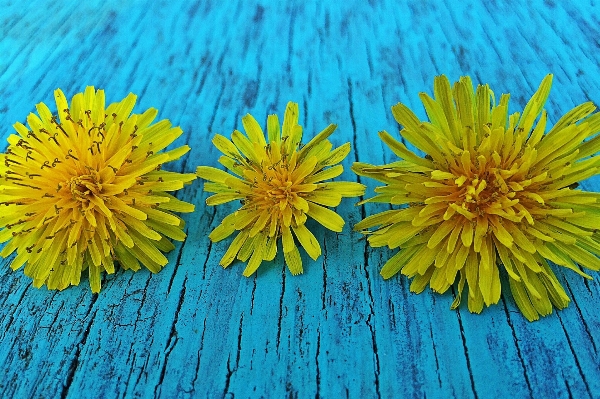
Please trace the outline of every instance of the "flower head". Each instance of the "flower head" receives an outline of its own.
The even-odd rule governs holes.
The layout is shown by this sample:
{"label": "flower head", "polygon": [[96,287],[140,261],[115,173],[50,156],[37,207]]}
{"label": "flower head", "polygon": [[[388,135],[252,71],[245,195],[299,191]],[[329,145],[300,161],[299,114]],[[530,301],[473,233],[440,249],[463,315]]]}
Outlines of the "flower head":
{"label": "flower head", "polygon": [[562,309],[568,305],[569,299],[550,266],[549,261],[589,278],[579,266],[599,271],[600,235],[596,230],[600,224],[600,194],[575,190],[577,182],[599,173],[600,158],[593,156],[600,148],[600,113],[589,116],[596,109],[592,103],[585,103],[568,112],[546,133],[547,115],[543,108],[551,87],[552,76],[548,74],[521,114],[508,114],[509,95],[502,95],[498,104],[488,85],[479,85],[475,91],[469,77],[463,77],[452,87],[445,76],[436,77],[434,84],[434,99],[422,92],[420,96],[431,122],[421,122],[403,103],[392,107],[393,116],[403,128],[400,133],[404,139],[428,155],[420,157],[385,132],[380,133],[381,138],[401,160],[387,165],[377,166],[359,163],[353,166],[354,172],[386,183],[370,201],[404,206],[368,217],[354,227],[358,230],[377,228],[366,232],[371,246],[387,246],[401,249],[382,268],[381,273],[386,279],[399,272],[413,279],[410,290],[419,293],[428,285],[436,292],[443,293],[456,283],[456,297],[452,308],[459,306],[464,285],[468,285],[468,308],[478,314],[483,307],[498,303],[501,294],[500,271],[505,270],[515,302],[526,317],[531,321],[552,313],[552,305]]}
{"label": "flower head", "polygon": [[24,273],[33,278],[36,288],[46,284],[49,289],[60,289],[79,284],[82,271],[88,270],[90,286],[93,292],[100,292],[102,270],[113,274],[115,260],[125,269],[139,270],[141,264],[156,273],[168,262],[162,252],[174,249],[173,245],[166,237],[183,241],[183,221],[172,212],[193,212],[194,205],[178,200],[167,192],[181,189],[184,184],[195,179],[195,175],[161,171],[161,165],[179,158],[190,149],[185,146],[165,152],[161,151],[181,134],[181,129],[172,127],[167,119],[151,125],[158,111],[150,108],[142,114],[131,114],[137,97],[133,94],[105,108],[104,91],[87,87],[84,93],[75,94],[69,106],[62,90],[54,91],[58,114],[54,115],[43,102],[36,106],[39,116],[32,113],[27,118],[28,127],[20,123],[13,125],[17,132],[8,138],[9,145],[2,157],[4,161],[0,166],[0,242],[8,242],[0,254],[5,258],[16,250],[17,254],[10,266],[16,270],[25,264]]}
{"label": "flower head", "polygon": [[236,211],[224,218],[221,224],[212,231],[208,238],[214,241],[225,239],[235,231],[239,232],[219,263],[225,268],[237,258],[244,262],[249,261],[243,274],[250,277],[264,260],[273,260],[277,251],[277,243],[281,237],[285,261],[292,274],[303,273],[302,261],[293,235],[313,260],[321,254],[320,244],[305,224],[309,216],[330,230],[340,232],[345,221],[336,213],[325,206],[338,206],[343,197],[361,196],[364,192],[365,186],[352,182],[323,182],[341,174],[344,168],[339,164],[351,150],[349,142],[332,150],[332,144],[326,139],[335,131],[336,125],[330,125],[305,145],[301,146],[302,128],[298,123],[298,104],[290,102],[287,106],[282,128],[276,115],[269,115],[267,123],[268,143],[257,121],[249,114],[241,119],[247,136],[236,130],[232,133],[231,140],[217,134],[213,140],[214,145],[224,154],[218,161],[229,169],[234,175],[213,167],[199,166],[196,173],[202,178],[209,181],[204,187],[204,191],[216,193],[205,200],[208,205],[216,205],[239,199],[243,205]]}

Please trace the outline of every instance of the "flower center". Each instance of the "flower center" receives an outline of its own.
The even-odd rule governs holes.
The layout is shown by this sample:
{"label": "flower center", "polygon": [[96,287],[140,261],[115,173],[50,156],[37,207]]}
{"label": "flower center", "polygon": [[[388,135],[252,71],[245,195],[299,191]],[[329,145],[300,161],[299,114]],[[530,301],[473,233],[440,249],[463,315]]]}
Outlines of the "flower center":
{"label": "flower center", "polygon": [[484,178],[474,178],[466,187],[464,197],[464,201],[468,203],[473,203],[479,205],[487,203],[489,201],[493,191],[493,188],[488,186],[488,181]]}
{"label": "flower center", "polygon": [[258,182],[257,187],[255,187],[254,191],[257,197],[265,198],[264,207],[278,206],[282,210],[290,204],[294,202],[295,197],[297,197],[297,193],[294,192],[294,186],[286,169],[275,167],[271,169],[268,169],[264,172],[262,181]]}
{"label": "flower center", "polygon": [[97,195],[102,191],[102,187],[95,175],[90,174],[86,175],[76,176],[69,180],[67,184],[74,198],[80,201],[87,201],[91,195]]}

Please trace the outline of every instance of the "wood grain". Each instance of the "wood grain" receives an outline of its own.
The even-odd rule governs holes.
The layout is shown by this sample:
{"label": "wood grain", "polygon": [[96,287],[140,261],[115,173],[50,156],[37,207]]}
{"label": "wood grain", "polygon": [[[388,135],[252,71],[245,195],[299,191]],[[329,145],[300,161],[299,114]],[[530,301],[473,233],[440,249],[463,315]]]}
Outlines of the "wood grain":
{"label": "wood grain", "polygon": [[[294,278],[284,269],[282,256],[262,266],[255,277],[243,279],[239,262],[225,271],[217,265],[229,242],[211,244],[206,236],[233,207],[207,208],[200,180],[177,195],[197,205],[197,212],[186,216],[188,239],[168,256],[170,263],[160,274],[119,272],[104,278],[102,293],[92,296],[86,281],[62,292],[35,289],[21,271],[11,272],[5,259],[0,264],[0,398],[153,397],[398,398],[600,397],[600,329],[598,272],[593,281],[584,281],[573,273],[557,272],[573,301],[568,308],[532,324],[526,321],[508,294],[499,305],[472,316],[463,305],[458,311],[449,311],[452,295],[410,294],[406,278],[396,277],[384,282],[378,271],[390,254],[386,249],[371,249],[350,227],[366,215],[384,209],[379,206],[357,207],[348,199],[336,209],[348,222],[343,232],[338,234],[310,225],[325,251],[314,263],[304,254],[305,274]],[[226,134],[241,126],[240,118],[248,112],[264,123],[269,112],[282,114],[287,101],[299,101],[307,139],[331,122],[339,125],[333,144],[352,143],[353,151],[345,162],[344,180],[358,180],[348,169],[356,159],[378,164],[393,159],[377,138],[377,130],[398,131],[389,107],[401,100],[425,118],[417,93],[432,91],[433,76],[444,73],[452,80],[469,73],[475,82],[489,83],[496,93],[511,92],[513,110],[521,109],[546,73],[555,73],[555,83],[547,107],[552,122],[579,102],[600,100],[600,4],[596,1],[471,2],[435,1],[253,2],[107,0],[82,3],[74,1],[0,2],[0,117],[2,138],[10,135],[14,121],[23,121],[40,100],[52,105],[52,91],[60,86],[69,96],[91,84],[106,90],[108,101],[118,101],[131,91],[139,95],[136,111],[152,107],[185,131],[176,144],[188,143],[194,149],[171,169],[191,172],[199,164],[216,166],[218,154],[209,141],[216,132]],[[583,183],[587,190],[600,190],[599,179]],[[374,182],[363,181],[372,191]]]}

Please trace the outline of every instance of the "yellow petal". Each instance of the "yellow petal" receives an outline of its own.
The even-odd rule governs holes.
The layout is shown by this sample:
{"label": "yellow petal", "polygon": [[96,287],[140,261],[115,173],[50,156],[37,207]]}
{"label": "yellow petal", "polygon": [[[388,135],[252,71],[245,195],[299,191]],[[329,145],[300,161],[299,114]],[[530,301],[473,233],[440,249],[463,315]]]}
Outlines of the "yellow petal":
{"label": "yellow petal", "polygon": [[287,264],[288,268],[293,275],[297,275],[303,273],[302,260],[299,252],[295,244],[290,252],[284,252],[284,256],[286,264]]}
{"label": "yellow petal", "polygon": [[254,241],[254,250],[252,255],[243,273],[244,276],[247,277],[251,276],[259,267],[263,260],[263,256],[266,245],[267,236],[261,232]]}
{"label": "yellow petal", "polygon": [[253,116],[247,113],[242,119],[242,123],[244,127],[245,131],[249,138],[251,142],[256,143],[264,147],[266,144],[265,137],[261,127]]}
{"label": "yellow petal", "polygon": [[296,227],[292,226],[292,230],[293,230],[301,245],[312,259],[315,260],[321,255],[321,249],[319,243],[314,235],[307,229],[305,225],[301,225]]}
{"label": "yellow petal", "polygon": [[221,183],[225,183],[225,180],[232,177],[230,174],[222,170],[213,167],[205,166],[199,166],[197,169],[196,174],[201,178],[209,181]]}
{"label": "yellow petal", "polygon": [[236,236],[221,259],[219,264],[225,268],[231,264],[235,259],[238,253],[242,246],[248,238],[248,230],[243,230]]}
{"label": "yellow petal", "polygon": [[311,202],[309,202],[309,211],[307,212],[308,216],[309,216],[328,229],[337,232],[341,232],[345,223],[342,217],[333,211]]}

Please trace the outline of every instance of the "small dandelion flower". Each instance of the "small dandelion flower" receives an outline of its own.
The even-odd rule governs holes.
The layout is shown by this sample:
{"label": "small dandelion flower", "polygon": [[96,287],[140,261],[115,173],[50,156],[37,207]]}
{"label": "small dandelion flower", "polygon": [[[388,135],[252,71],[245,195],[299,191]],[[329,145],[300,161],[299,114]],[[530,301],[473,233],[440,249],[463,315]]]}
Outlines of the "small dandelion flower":
{"label": "small dandelion flower", "polygon": [[531,321],[552,313],[552,305],[560,309],[568,305],[569,299],[550,266],[550,262],[568,268],[587,278],[580,266],[599,271],[600,235],[596,230],[600,224],[600,194],[575,189],[577,182],[600,173],[600,158],[594,156],[600,149],[600,116],[592,103],[585,103],[568,112],[546,133],[547,115],[543,108],[551,87],[552,76],[548,74],[521,114],[508,115],[509,95],[502,95],[498,104],[488,85],[479,85],[475,91],[469,77],[462,77],[452,90],[446,76],[436,77],[434,84],[434,99],[422,92],[420,96],[431,122],[421,122],[403,103],[392,107],[393,116],[403,128],[400,133],[405,139],[427,155],[423,159],[384,131],[379,136],[401,160],[381,167],[356,162],[352,169],[360,175],[374,178],[387,184],[376,189],[377,195],[367,201],[406,206],[369,216],[354,227],[358,230],[377,228],[365,232],[372,247],[387,246],[401,249],[381,268],[383,278],[389,278],[399,272],[413,279],[410,290],[419,293],[429,284],[433,291],[443,293],[455,285],[456,296],[452,309],[459,305],[464,287],[468,284],[468,309],[476,313],[499,301],[501,292],[500,269],[506,272],[513,297],[526,318]]}
{"label": "small dandelion flower", "polygon": [[287,106],[282,128],[276,115],[269,115],[267,123],[268,141],[256,120],[250,115],[243,116],[242,121],[247,136],[236,130],[232,134],[232,140],[217,134],[213,140],[214,145],[224,154],[218,161],[238,177],[213,167],[201,166],[197,169],[198,176],[210,182],[204,185],[204,191],[216,193],[205,200],[208,205],[217,205],[239,199],[243,205],[237,211],[224,218],[221,224],[214,229],[208,237],[213,241],[221,241],[237,231],[239,232],[219,263],[225,268],[237,258],[243,262],[249,261],[243,273],[247,277],[253,274],[264,260],[273,260],[277,251],[277,241],[281,239],[285,261],[290,271],[295,275],[303,272],[302,262],[294,237],[312,259],[317,259],[322,252],[318,241],[305,224],[309,216],[325,227],[336,232],[341,232],[345,221],[335,212],[327,208],[339,205],[343,197],[355,197],[363,194],[366,186],[352,182],[323,182],[341,175],[344,166],[338,165],[350,152],[349,142],[332,150],[332,144],[326,139],[335,131],[336,125],[330,125],[305,145],[301,146],[302,128],[298,123],[298,104],[290,102]]}
{"label": "small dandelion flower", "polygon": [[15,270],[25,265],[24,272],[33,279],[36,288],[46,284],[49,289],[63,289],[71,285],[78,285],[83,271],[87,269],[92,292],[100,292],[102,272],[114,273],[116,260],[124,269],[139,270],[141,264],[153,272],[157,272],[168,263],[162,252],[175,248],[167,238],[184,240],[183,221],[172,212],[193,212],[194,205],[178,200],[167,192],[180,189],[195,178],[195,174],[182,174],[160,170],[163,164],[179,158],[190,149],[185,146],[165,152],[161,151],[183,132],[166,120],[151,124],[158,112],[153,108],[141,114],[131,114],[137,97],[133,94],[105,108],[104,91],[87,87],[84,93],[75,94],[69,106],[62,90],[54,92],[58,113],[56,117],[43,102],[36,106],[39,116],[32,113],[27,118],[28,127],[20,123],[13,125],[17,132],[8,138],[9,146],[1,156],[4,161],[0,166],[0,242],[7,242],[0,255],[6,257],[17,251],[10,267]]}

